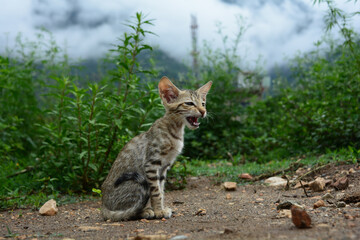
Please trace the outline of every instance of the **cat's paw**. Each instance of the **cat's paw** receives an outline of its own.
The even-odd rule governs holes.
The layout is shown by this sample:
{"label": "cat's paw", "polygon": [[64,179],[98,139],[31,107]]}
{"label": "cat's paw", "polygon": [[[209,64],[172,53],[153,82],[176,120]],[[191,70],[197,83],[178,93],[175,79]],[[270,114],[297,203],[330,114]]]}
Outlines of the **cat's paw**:
{"label": "cat's paw", "polygon": [[155,218],[159,218],[157,219],[164,218],[170,218],[172,215],[172,210],[170,208],[166,208],[162,210],[156,210],[154,211],[155,215]]}
{"label": "cat's paw", "polygon": [[141,218],[147,219],[151,219],[155,217],[155,214],[152,208],[147,208],[143,209],[143,210],[140,216],[141,216]]}

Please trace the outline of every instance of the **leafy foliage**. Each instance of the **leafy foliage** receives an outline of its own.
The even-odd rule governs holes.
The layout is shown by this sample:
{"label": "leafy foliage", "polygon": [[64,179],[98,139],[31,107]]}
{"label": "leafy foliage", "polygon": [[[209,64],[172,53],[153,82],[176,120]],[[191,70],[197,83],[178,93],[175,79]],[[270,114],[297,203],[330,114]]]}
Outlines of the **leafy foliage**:
{"label": "leafy foliage", "polygon": [[[133,21],[128,23],[130,31],[122,36],[103,63],[109,67],[99,73],[100,81],[93,81],[85,75],[80,66],[69,60],[67,55],[56,43],[49,32],[44,31],[39,34],[36,42],[24,41],[19,35],[16,48],[0,56],[0,180],[3,184],[0,190],[0,209],[16,205],[18,201],[32,201],[37,207],[46,196],[59,197],[58,193],[89,192],[100,193],[98,189],[117,154],[130,139],[146,130],[163,112],[153,78],[159,74],[151,58],[142,63],[138,57],[153,50],[145,41],[150,32],[146,28],[153,24],[138,12]],[[184,188],[187,174],[202,174],[206,171],[215,176],[220,170],[220,178],[235,179],[241,165],[254,175],[267,168],[274,169],[290,163],[286,160],[293,156],[311,153],[317,155],[325,153],[326,159],[318,158],[312,161],[331,161],[339,158],[356,162],[360,157],[360,97],[360,41],[358,35],[348,24],[356,12],[348,14],[335,7],[333,1],[317,0],[314,4],[326,2],[329,10],[325,20],[328,32],[337,27],[343,39],[335,41],[329,38],[320,39],[314,51],[299,55],[290,61],[292,79],[274,78],[271,89],[272,94],[264,99],[262,82],[263,71],[258,67],[248,70],[243,59],[238,53],[238,47],[246,28],[241,24],[238,33],[233,40],[222,35],[224,49],[215,49],[206,41],[202,50],[201,67],[198,73],[190,73],[179,78],[189,88],[194,89],[211,80],[214,84],[208,96],[209,117],[199,130],[187,132],[184,152],[170,172],[168,185],[175,189]],[[232,166],[223,161],[213,165],[192,158],[209,159],[231,159]],[[26,197],[37,192],[38,196]]]}
{"label": "leafy foliage", "polygon": [[[160,103],[154,85],[150,83],[142,82],[143,88],[140,83],[140,73],[144,77],[157,75],[155,71],[142,69],[137,60],[138,54],[146,50],[153,50],[150,46],[143,43],[145,35],[152,33],[142,28],[153,23],[148,20],[143,20],[142,14],[138,13],[134,22],[128,25],[131,29],[132,33],[125,33],[119,44],[113,49],[109,60],[116,63],[116,69],[109,71],[109,76],[105,76],[100,84],[94,83],[89,84],[87,88],[78,87],[72,80],[66,77],[54,78],[56,84],[49,86],[53,89],[50,95],[56,101],[56,105],[51,109],[46,110],[48,119],[44,125],[40,126],[43,131],[40,151],[42,171],[38,173],[39,177],[54,176],[48,177],[48,181],[53,181],[58,189],[89,190],[93,187],[99,187],[117,154],[125,143],[148,126],[150,116],[158,116]],[[58,169],[63,171],[58,175]]]}
{"label": "leafy foliage", "polygon": [[[1,102],[0,119],[0,140],[1,166],[8,166],[14,164],[19,167],[36,166],[35,170],[27,172],[27,177],[31,183],[23,189],[15,188],[23,193],[32,189],[40,190],[45,193],[90,191],[93,187],[98,188],[106,175],[121,148],[134,136],[147,129],[154,120],[160,116],[162,109],[153,79],[157,74],[156,68],[143,69],[138,60],[139,53],[153,50],[151,46],[147,45],[144,40],[147,35],[153,33],[143,28],[152,24],[151,20],[144,19],[143,14],[137,13],[133,22],[129,22],[128,26],[131,31],[125,34],[114,47],[105,61],[116,66],[104,74],[99,82],[92,82],[85,85],[83,81],[79,84],[78,78],[72,69],[65,54],[62,59],[59,55],[61,49],[52,41],[45,54],[41,55],[41,42],[31,44],[36,48],[24,46],[13,58],[0,56],[1,99],[7,99]],[[14,168],[7,168],[0,177],[4,181]],[[4,192],[10,189],[14,189],[14,185],[6,181]],[[42,35],[39,35],[39,41],[42,41]],[[16,179],[24,179],[22,175]],[[19,191],[15,196],[21,196]]]}

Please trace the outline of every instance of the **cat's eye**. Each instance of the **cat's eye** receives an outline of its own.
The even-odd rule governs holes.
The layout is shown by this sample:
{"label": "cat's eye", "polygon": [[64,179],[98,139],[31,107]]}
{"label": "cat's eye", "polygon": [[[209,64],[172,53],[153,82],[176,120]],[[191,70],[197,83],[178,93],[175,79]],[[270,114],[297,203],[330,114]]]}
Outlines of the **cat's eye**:
{"label": "cat's eye", "polygon": [[185,104],[190,106],[194,106],[194,103],[192,102],[185,102]]}

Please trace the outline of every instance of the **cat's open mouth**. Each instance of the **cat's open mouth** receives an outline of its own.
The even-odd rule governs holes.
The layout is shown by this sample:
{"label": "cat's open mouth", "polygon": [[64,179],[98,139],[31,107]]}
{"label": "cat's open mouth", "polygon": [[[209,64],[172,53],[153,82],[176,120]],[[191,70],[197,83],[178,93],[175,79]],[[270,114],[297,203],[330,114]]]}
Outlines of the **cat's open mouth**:
{"label": "cat's open mouth", "polygon": [[196,117],[186,117],[187,120],[190,124],[191,125],[195,127],[199,127],[200,123],[198,122],[198,118]]}

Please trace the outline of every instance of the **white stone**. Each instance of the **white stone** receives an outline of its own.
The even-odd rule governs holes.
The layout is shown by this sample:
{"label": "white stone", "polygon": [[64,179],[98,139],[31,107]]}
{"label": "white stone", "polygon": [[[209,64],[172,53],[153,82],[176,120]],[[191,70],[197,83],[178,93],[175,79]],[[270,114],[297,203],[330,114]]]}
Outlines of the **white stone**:
{"label": "white stone", "polygon": [[52,216],[56,214],[57,214],[58,210],[58,209],[56,205],[56,201],[52,199],[51,199],[45,203],[40,209],[39,212],[41,215]]}
{"label": "white stone", "polygon": [[286,186],[287,182],[288,181],[280,177],[271,177],[267,179],[264,182],[268,184],[269,186],[278,187],[282,187]]}

